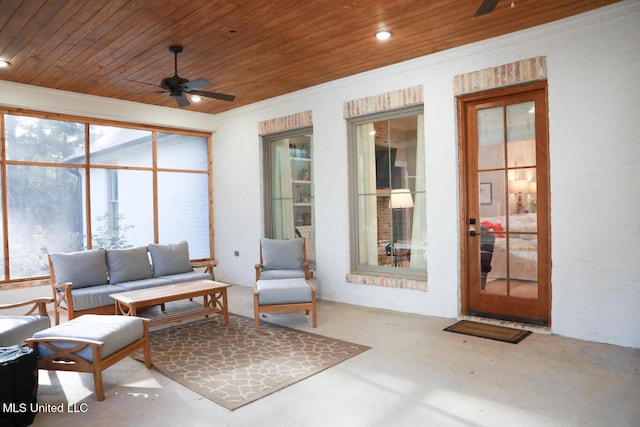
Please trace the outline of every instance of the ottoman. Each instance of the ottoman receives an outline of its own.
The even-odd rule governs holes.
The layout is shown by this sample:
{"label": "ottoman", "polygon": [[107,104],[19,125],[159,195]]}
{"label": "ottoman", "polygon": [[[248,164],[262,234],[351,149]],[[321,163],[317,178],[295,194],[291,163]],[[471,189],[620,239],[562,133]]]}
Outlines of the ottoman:
{"label": "ottoman", "polygon": [[310,281],[303,278],[259,280],[254,284],[254,313],[256,330],[259,330],[260,325],[259,314],[271,312],[304,310],[307,315],[311,312],[312,320],[312,326],[317,328],[316,305],[316,290],[314,286]]}
{"label": "ottoman", "polygon": [[50,328],[37,332],[27,342],[34,350],[38,356],[38,369],[84,372],[93,373],[95,390],[97,399],[101,401],[105,399],[102,378],[102,371],[139,349],[143,349],[146,367],[151,368],[148,320],[138,317],[110,315],[97,315],[87,314]]}

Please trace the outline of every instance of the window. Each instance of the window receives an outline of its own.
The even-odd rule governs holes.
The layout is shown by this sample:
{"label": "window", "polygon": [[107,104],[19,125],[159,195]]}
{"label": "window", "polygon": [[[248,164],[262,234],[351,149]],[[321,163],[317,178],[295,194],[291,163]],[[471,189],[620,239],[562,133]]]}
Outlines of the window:
{"label": "window", "polygon": [[312,264],[315,260],[314,221],[314,209],[312,144],[313,140],[311,127],[278,134],[263,136],[264,148],[265,216],[265,229],[267,238],[286,239],[303,236],[306,240],[307,258]]}
{"label": "window", "polygon": [[0,113],[4,147],[0,164],[5,172],[6,182],[0,188],[8,203],[0,209],[0,219],[6,218],[5,226],[0,228],[1,247],[9,250],[0,257],[0,282],[36,280],[48,275],[47,253],[66,252],[98,247],[109,248],[123,248],[146,245],[153,242],[167,242],[188,241],[192,259],[212,258],[212,189],[209,148],[209,135],[196,132],[139,129],[132,126],[118,126],[90,123],[84,120],[40,118],[37,113],[20,114]]}
{"label": "window", "polygon": [[425,155],[422,106],[392,112],[388,112],[365,116],[349,120],[351,170],[356,171],[351,175],[352,249],[352,268],[355,273],[423,278],[426,273],[426,226]]}

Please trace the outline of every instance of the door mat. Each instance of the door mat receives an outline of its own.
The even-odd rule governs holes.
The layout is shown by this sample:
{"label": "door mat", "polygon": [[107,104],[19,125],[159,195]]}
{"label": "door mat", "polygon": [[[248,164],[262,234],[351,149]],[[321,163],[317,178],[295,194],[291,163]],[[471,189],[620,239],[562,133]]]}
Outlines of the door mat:
{"label": "door mat", "polygon": [[467,320],[462,320],[444,329],[446,331],[468,335],[495,340],[516,344],[518,343],[531,334],[531,331],[522,330],[518,329],[481,323]]}

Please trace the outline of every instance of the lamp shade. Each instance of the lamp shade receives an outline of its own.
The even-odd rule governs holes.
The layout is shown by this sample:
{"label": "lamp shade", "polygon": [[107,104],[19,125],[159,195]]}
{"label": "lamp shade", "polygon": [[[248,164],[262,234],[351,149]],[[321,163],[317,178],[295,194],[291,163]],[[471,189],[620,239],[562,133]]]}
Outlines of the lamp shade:
{"label": "lamp shade", "polygon": [[391,191],[390,204],[390,208],[410,208],[414,207],[413,200],[409,189],[394,189]]}
{"label": "lamp shade", "polygon": [[520,179],[522,180],[517,180],[511,181],[509,185],[511,192],[518,193],[525,192],[528,190],[529,186],[529,182],[525,179]]}

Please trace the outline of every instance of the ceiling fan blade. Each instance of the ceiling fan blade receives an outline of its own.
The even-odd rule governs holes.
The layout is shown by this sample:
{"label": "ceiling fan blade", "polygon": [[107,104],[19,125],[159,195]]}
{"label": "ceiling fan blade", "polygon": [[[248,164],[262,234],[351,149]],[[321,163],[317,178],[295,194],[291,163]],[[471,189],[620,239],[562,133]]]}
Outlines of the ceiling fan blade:
{"label": "ceiling fan blade", "polygon": [[197,90],[191,90],[189,93],[193,95],[197,95],[199,96],[217,99],[227,101],[233,101],[235,100],[235,96],[231,95],[213,92]]}
{"label": "ceiling fan blade", "polygon": [[474,17],[476,17],[490,13],[496,6],[499,0],[483,0],[480,6],[477,10],[474,15]]}
{"label": "ceiling fan blade", "polygon": [[187,98],[184,94],[182,94],[178,96],[171,95],[171,97],[175,99],[177,103],[180,107],[185,107],[189,105],[191,105],[190,104]]}
{"label": "ceiling fan blade", "polygon": [[188,92],[192,90],[192,89],[196,89],[201,87],[210,86],[211,84],[208,80],[200,78],[195,80],[187,82],[181,85],[183,89],[184,90]]}

